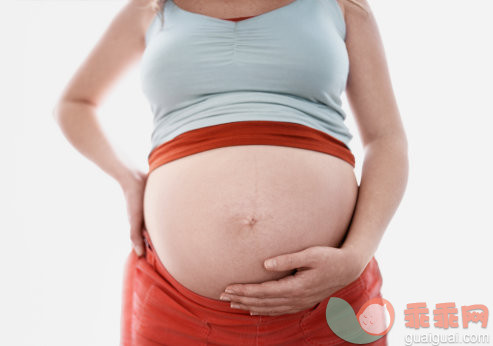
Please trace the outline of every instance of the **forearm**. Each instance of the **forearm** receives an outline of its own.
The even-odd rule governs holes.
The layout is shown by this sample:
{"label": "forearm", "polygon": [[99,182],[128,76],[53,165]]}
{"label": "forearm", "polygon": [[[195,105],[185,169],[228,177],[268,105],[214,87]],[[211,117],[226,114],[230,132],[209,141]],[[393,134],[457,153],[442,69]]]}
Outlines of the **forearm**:
{"label": "forearm", "polygon": [[359,275],[376,251],[385,231],[402,199],[407,184],[409,165],[407,151],[407,141],[403,135],[396,135],[376,140],[366,146],[363,166],[357,201],[351,224],[343,244],[342,248],[350,251],[358,263]]}
{"label": "forearm", "polygon": [[128,166],[119,156],[107,138],[102,129],[97,117],[97,109],[92,105],[84,102],[60,101],[54,110],[53,115],[62,130],[64,135],[68,140],[81,154],[94,163],[118,182],[122,187],[134,175],[134,169]]}

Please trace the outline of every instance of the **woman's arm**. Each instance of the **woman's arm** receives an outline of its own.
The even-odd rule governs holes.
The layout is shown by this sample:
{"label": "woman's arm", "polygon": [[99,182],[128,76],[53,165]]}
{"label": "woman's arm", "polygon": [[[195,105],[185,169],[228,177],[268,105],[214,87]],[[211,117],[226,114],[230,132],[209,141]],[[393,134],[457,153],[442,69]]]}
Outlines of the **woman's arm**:
{"label": "woman's arm", "polygon": [[[124,163],[122,159],[107,138],[102,129],[98,120],[98,109],[113,86],[125,72],[139,60],[145,48],[145,30],[154,13],[150,7],[145,5],[151,3],[147,0],[129,0],[117,14],[99,41],[68,83],[53,110],[53,114],[63,133],[72,145],[84,156],[93,162],[105,172],[114,178],[123,189],[126,195],[136,196],[140,194],[138,185],[142,183],[143,178],[142,173]],[[143,247],[143,241],[136,230],[132,231],[134,244]],[[134,218],[135,228],[139,227],[137,218]],[[133,211],[134,215],[139,211]]]}
{"label": "woman's arm", "polygon": [[347,29],[346,43],[350,62],[350,70],[346,92],[348,100],[358,126],[364,149],[364,160],[357,202],[350,227],[342,248],[351,251],[357,264],[356,270],[353,274],[353,280],[359,276],[375,252],[382,237],[404,194],[408,176],[408,157],[407,140],[392,87],[383,45],[375,19],[366,0],[362,0],[367,12],[351,4],[345,6]]}
{"label": "woman's arm", "polygon": [[139,59],[145,47],[145,43],[143,35],[144,17],[149,16],[150,10],[141,8],[145,0],[134,1],[130,0],[117,14],[102,37],[71,79],[63,91],[53,111],[53,115],[66,137],[77,150],[111,176],[116,179],[122,185],[131,174],[126,166],[118,156],[102,130],[97,117],[98,109],[113,86],[123,74],[127,70]]}

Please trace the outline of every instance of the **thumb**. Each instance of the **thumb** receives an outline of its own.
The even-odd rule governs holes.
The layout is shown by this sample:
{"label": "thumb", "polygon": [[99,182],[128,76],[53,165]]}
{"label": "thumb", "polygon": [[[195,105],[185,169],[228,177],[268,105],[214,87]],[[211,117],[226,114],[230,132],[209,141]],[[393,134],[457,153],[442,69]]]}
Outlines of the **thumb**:
{"label": "thumb", "polygon": [[264,261],[264,265],[267,270],[276,271],[284,271],[298,268],[306,266],[310,261],[310,256],[309,249],[305,249],[296,253],[284,254],[279,256],[273,257]]}

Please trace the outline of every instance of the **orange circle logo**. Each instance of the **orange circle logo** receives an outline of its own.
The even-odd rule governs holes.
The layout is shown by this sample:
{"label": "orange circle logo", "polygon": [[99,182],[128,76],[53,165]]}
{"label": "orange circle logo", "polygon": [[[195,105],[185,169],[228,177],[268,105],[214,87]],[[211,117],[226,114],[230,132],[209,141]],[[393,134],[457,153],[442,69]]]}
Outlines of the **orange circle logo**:
{"label": "orange circle logo", "polygon": [[369,300],[362,306],[356,316],[357,319],[360,325],[365,332],[371,335],[384,335],[388,333],[393,324],[395,317],[395,312],[391,303],[386,299],[377,297]]}

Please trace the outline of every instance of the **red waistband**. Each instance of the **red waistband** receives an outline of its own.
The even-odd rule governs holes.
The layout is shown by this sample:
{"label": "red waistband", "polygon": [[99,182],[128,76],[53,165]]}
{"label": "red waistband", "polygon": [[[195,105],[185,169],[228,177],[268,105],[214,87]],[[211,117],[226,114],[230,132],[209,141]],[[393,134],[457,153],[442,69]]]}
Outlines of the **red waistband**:
{"label": "red waistband", "polygon": [[189,155],[216,148],[239,145],[269,145],[293,147],[322,152],[343,159],[355,168],[355,158],[351,151],[343,142],[324,132],[304,125],[288,122],[266,121],[240,121],[204,127],[188,131],[154,148],[148,156],[149,170],[148,174],[158,167],[169,162]]}

